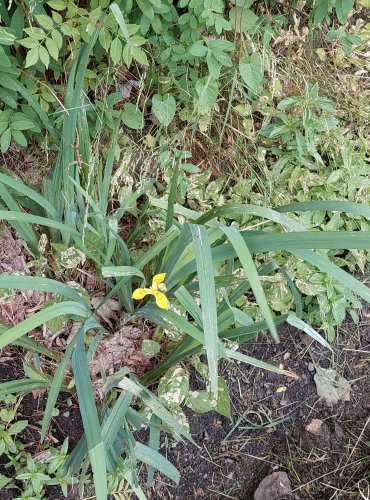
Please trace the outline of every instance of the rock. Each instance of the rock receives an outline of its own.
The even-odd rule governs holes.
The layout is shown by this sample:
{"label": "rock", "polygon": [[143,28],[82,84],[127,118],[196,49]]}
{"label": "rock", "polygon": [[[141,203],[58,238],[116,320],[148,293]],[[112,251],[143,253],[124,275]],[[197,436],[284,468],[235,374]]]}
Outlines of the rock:
{"label": "rock", "polygon": [[290,357],[291,356],[290,352],[286,352],[283,357],[283,358],[286,362]]}
{"label": "rock", "polygon": [[322,433],[323,425],[325,425],[323,421],[319,419],[312,419],[310,423],[305,427],[306,431],[310,432],[310,433],[315,435],[319,435]]}
{"label": "rock", "polygon": [[311,373],[312,372],[315,370],[314,364],[311,362],[309,362],[308,365],[308,369]]}
{"label": "rock", "polygon": [[286,496],[291,494],[291,484],[288,475],[284,472],[274,472],[262,480],[254,494],[254,500],[276,500],[284,498]]}
{"label": "rock", "polygon": [[334,434],[330,431],[329,427],[326,423],[319,419],[312,419],[309,424],[305,426],[305,430],[301,434],[301,446],[303,450],[308,451],[317,448],[321,450],[330,450],[334,444],[335,438]]}

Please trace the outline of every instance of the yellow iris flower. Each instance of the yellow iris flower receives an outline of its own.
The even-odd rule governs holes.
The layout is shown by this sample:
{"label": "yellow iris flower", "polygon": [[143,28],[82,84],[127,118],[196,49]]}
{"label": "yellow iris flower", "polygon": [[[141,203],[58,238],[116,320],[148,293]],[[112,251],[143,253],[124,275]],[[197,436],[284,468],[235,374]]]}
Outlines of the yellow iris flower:
{"label": "yellow iris flower", "polygon": [[154,276],[152,280],[152,285],[148,288],[139,288],[134,291],[131,297],[136,300],[142,300],[145,296],[150,295],[154,295],[157,306],[163,309],[168,309],[169,307],[167,296],[162,292],[166,292],[166,287],[163,282],[167,273],[162,273]]}

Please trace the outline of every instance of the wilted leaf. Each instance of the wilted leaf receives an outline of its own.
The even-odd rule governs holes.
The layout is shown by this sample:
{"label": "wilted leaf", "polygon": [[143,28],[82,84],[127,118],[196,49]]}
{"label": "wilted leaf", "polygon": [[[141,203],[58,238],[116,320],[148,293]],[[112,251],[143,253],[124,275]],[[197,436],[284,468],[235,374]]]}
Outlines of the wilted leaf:
{"label": "wilted leaf", "polygon": [[350,383],[333,369],[328,369],[317,367],[317,370],[314,379],[316,386],[318,396],[323,399],[325,403],[329,406],[336,404],[340,401],[350,401]]}

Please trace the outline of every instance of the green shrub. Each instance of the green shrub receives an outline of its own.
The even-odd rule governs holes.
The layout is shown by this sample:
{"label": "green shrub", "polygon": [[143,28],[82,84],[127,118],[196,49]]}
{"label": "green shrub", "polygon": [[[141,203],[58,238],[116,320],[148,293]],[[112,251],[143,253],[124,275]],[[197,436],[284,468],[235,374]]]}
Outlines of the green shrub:
{"label": "green shrub", "polygon": [[[93,134],[101,129],[101,117],[105,116],[105,127],[114,128],[114,119],[120,115],[119,108],[123,107],[123,122],[127,127],[138,130],[144,127],[144,115],[150,105],[160,127],[167,127],[176,115],[183,121],[204,130],[210,125],[217,97],[230,79],[241,78],[247,98],[253,98],[259,91],[264,81],[264,73],[269,61],[256,51],[253,44],[237,42],[238,37],[261,42],[265,50],[287,20],[287,16],[268,14],[254,1],[232,2],[230,7],[224,0],[194,0],[173,2],[169,0],[133,0],[109,4],[108,0],[96,0],[89,3],[89,8],[77,0],[51,0],[47,2],[28,0],[22,3],[12,2],[8,10],[3,2],[0,9],[0,82],[3,105],[0,114],[0,144],[2,153],[7,151],[13,139],[21,148],[34,139],[41,143],[46,131],[52,148],[58,146],[64,114],[70,112],[63,99],[66,78],[82,44],[91,42],[92,57],[83,82],[86,110]],[[354,2],[345,0],[325,1],[317,1],[311,7],[311,28],[327,19],[334,6],[337,20],[344,25]],[[339,39],[347,52],[353,44],[361,44],[361,38],[346,33],[342,27],[328,33],[329,39]],[[110,108],[110,116],[104,115],[105,108]]]}

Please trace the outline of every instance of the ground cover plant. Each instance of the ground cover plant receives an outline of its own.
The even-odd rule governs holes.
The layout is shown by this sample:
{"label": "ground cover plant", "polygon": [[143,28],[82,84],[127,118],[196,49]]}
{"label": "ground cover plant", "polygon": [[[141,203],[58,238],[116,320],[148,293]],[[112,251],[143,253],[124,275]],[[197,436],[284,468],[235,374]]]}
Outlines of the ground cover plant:
{"label": "ground cover plant", "polygon": [[[259,333],[268,330],[274,342],[279,342],[278,325],[291,324],[331,352],[337,329],[349,312],[357,322],[363,301],[369,302],[370,290],[356,272],[366,270],[370,237],[366,171],[366,143],[359,125],[356,137],[342,135],[334,101],[323,94],[318,82],[306,81],[301,92],[284,96],[277,86],[271,95],[267,76],[275,62],[272,46],[293,13],[306,17],[312,36],[324,32],[328,43],[349,57],[354,47],[365,48],[366,32],[362,25],[345,25],[354,3],[345,1],[307,3],[280,10],[272,1],[263,7],[252,3],[139,1],[122,3],[92,2],[88,8],[75,2],[54,1],[1,6],[1,151],[5,153],[28,144],[49,155],[54,165],[48,177],[32,188],[7,168],[0,173],[0,215],[8,238],[21,237],[26,257],[23,268],[4,271],[0,277],[1,302],[4,322],[1,327],[0,348],[28,350],[23,366],[24,375],[0,384],[0,395],[5,406],[4,451],[6,465],[0,485],[10,491],[22,487],[21,498],[47,496],[47,488],[60,483],[64,496],[69,485],[77,483],[80,496],[93,482],[95,498],[105,499],[111,491],[146,498],[141,466],[145,464],[149,486],[157,470],[177,484],[180,473],[160,451],[163,432],[193,442],[187,417],[189,410],[199,413],[215,411],[228,418],[231,414],[229,387],[219,368],[220,360],[244,363],[279,375],[282,380],[297,379],[297,373],[245,353],[239,346],[255,341]],[[219,148],[230,130],[236,130],[244,142],[235,142],[235,150],[246,148],[250,139],[259,168],[248,168],[235,182],[198,166],[194,148],[200,138],[216,132]],[[6,418],[17,396],[46,390],[45,406],[40,424],[40,439],[48,457],[39,462],[11,439],[25,424]],[[74,448],[67,451],[68,441],[57,452],[50,444],[51,427],[61,392],[77,396],[84,433]],[[20,293],[39,293],[37,310],[19,322],[6,322]],[[137,168],[137,149],[144,150],[155,163],[156,171]],[[193,370],[202,382],[195,387],[190,374]],[[6,472],[12,466],[17,471],[14,482]],[[256,112],[260,123],[258,133],[253,129]],[[135,431],[149,429],[145,438]]]}

